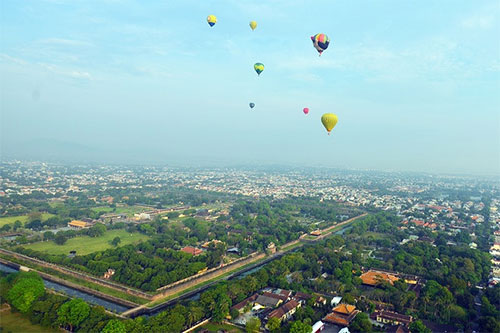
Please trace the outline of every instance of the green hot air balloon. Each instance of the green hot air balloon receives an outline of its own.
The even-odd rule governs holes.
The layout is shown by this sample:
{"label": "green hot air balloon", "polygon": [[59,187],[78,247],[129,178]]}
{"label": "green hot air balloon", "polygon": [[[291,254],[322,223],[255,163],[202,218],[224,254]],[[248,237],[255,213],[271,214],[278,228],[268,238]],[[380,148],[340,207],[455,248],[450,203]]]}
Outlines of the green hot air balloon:
{"label": "green hot air balloon", "polygon": [[264,68],[264,64],[260,63],[255,63],[254,66],[254,68],[258,75],[259,75],[263,72]]}

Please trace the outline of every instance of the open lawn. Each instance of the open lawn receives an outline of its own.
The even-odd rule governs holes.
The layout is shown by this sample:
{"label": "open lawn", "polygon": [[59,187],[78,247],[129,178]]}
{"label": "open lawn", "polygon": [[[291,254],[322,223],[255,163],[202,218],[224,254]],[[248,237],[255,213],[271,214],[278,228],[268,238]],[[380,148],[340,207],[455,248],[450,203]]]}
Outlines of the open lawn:
{"label": "open lawn", "polygon": [[113,208],[106,206],[99,206],[91,208],[93,211],[98,212],[108,213],[125,214],[130,217],[131,217],[136,213],[144,212],[145,211],[151,209],[146,207],[140,206],[124,206],[122,207],[120,206],[113,209]]}
{"label": "open lawn", "polygon": [[0,331],[7,333],[7,332],[18,333],[27,333],[34,332],[38,333],[53,332],[61,332],[50,328],[46,328],[38,325],[34,325],[26,318],[22,316],[18,313],[12,313],[8,310],[0,312]]}
{"label": "open lawn", "polygon": [[[18,220],[23,223],[23,224],[27,222],[28,218],[28,215],[22,215],[20,216],[0,217],[0,227],[1,227],[6,224],[12,224],[17,220]],[[43,221],[55,215],[48,213],[42,213],[42,219]]]}
{"label": "open lawn", "polygon": [[24,247],[34,250],[54,254],[69,254],[69,252],[73,250],[77,251],[77,255],[85,255],[94,252],[104,250],[115,247],[109,242],[118,236],[121,240],[120,246],[136,243],[146,240],[150,237],[139,233],[128,233],[126,230],[120,229],[118,230],[112,230],[108,231],[101,237],[96,237],[82,236],[69,239],[64,245],[56,245],[53,241],[41,242],[25,245]]}

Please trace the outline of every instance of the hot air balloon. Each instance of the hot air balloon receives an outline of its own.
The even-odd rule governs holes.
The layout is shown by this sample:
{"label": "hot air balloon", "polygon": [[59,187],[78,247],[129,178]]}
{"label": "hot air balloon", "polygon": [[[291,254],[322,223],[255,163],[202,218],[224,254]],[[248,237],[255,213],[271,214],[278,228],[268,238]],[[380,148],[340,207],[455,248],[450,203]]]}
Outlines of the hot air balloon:
{"label": "hot air balloon", "polygon": [[253,31],[254,30],[255,30],[257,26],[257,22],[255,21],[250,21],[249,25]]}
{"label": "hot air balloon", "polygon": [[211,28],[212,27],[213,27],[217,21],[217,19],[215,15],[210,15],[207,17],[207,21]]}
{"label": "hot air balloon", "polygon": [[322,52],[328,48],[330,41],[329,37],[326,34],[320,33],[310,37],[313,43],[313,45],[319,53],[320,57],[322,53]]}
{"label": "hot air balloon", "polygon": [[331,131],[334,128],[337,123],[338,119],[336,115],[331,113],[326,113],[322,115],[321,120],[321,121],[328,133],[329,136]]}
{"label": "hot air balloon", "polygon": [[259,75],[263,72],[264,68],[264,64],[260,63],[255,63],[254,66],[254,68],[258,75],[261,76]]}
{"label": "hot air balloon", "polygon": [[303,113],[307,115],[309,112],[309,107],[308,109],[307,107],[303,109]]}
{"label": "hot air balloon", "polygon": [[250,103],[249,104],[250,108],[252,108],[253,109],[255,105],[256,104],[252,102]]}

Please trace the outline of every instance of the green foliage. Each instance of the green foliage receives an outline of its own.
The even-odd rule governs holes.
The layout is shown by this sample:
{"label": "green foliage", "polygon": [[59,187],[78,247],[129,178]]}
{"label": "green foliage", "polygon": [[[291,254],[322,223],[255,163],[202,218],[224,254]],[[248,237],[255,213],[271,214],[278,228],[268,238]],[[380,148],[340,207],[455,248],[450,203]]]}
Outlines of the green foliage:
{"label": "green foliage", "polygon": [[418,320],[414,321],[409,325],[409,327],[411,332],[414,333],[432,333],[432,331],[423,324],[422,321]]}
{"label": "green foliage", "polygon": [[54,239],[54,242],[58,245],[62,245],[66,243],[67,239],[67,238],[64,234],[60,233],[57,233]]}
{"label": "green foliage", "polygon": [[21,312],[25,313],[29,311],[34,301],[44,294],[45,292],[43,281],[38,275],[38,274],[30,272],[28,273],[20,272],[18,275],[13,284],[12,288],[8,291],[7,295],[7,299],[11,305],[12,305]]}
{"label": "green foliage", "polygon": [[357,332],[371,332],[372,330],[372,324],[367,314],[363,312],[359,312],[349,326],[350,331]]}
{"label": "green foliage", "polygon": [[261,320],[255,317],[253,317],[248,320],[247,320],[245,328],[246,328],[246,332],[250,333],[259,332],[261,324]]}
{"label": "green foliage", "polygon": [[312,326],[299,320],[291,323],[290,328],[290,333],[311,333],[312,331]]}
{"label": "green foliage", "polygon": [[116,236],[111,242],[112,245],[117,246],[121,241],[120,237]]}
{"label": "green foliage", "polygon": [[63,304],[57,311],[58,315],[58,322],[65,327],[69,327],[71,331],[81,323],[89,316],[90,312],[90,306],[86,302],[79,298],[75,298]]}
{"label": "green foliage", "polygon": [[277,332],[279,332],[281,325],[281,323],[279,319],[274,317],[272,319],[271,317],[267,323],[267,326],[268,330],[272,333]]}
{"label": "green foliage", "polygon": [[108,322],[102,331],[102,333],[127,333],[126,327],[124,323],[122,321],[115,319],[113,319],[109,321]]}
{"label": "green foliage", "polygon": [[88,235],[91,237],[100,237],[104,235],[107,229],[106,226],[100,223],[96,223],[94,226],[88,229]]}

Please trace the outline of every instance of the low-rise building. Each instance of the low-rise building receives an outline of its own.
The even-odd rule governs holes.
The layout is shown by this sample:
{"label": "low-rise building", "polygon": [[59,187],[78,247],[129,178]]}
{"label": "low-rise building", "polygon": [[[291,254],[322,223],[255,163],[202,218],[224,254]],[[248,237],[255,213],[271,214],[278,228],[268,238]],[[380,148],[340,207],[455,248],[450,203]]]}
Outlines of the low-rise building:
{"label": "low-rise building", "polygon": [[401,324],[405,325],[409,325],[413,320],[412,316],[405,315],[390,311],[386,311],[382,310],[383,311],[377,311],[373,312],[370,316],[371,319],[377,322],[385,324],[397,325]]}
{"label": "low-rise building", "polygon": [[294,300],[290,300],[290,301],[284,304],[278,308],[274,310],[267,316],[268,320],[272,318],[276,318],[281,321],[285,321],[289,319],[297,310],[301,305],[300,303]]}
{"label": "low-rise building", "polygon": [[281,299],[274,297],[267,296],[263,295],[259,295],[255,301],[256,306],[257,305],[259,305],[262,307],[269,307],[273,308],[277,306],[283,302]]}
{"label": "low-rise building", "polygon": [[354,305],[344,304],[340,304],[334,308],[333,308],[332,312],[326,315],[323,319],[323,321],[337,325],[342,326],[349,326],[359,312]]}
{"label": "low-rise building", "polygon": [[203,253],[203,250],[189,246],[187,246],[179,250],[185,253],[191,254],[191,255],[195,256],[199,255]]}
{"label": "low-rise building", "polygon": [[360,276],[361,279],[363,284],[371,286],[375,286],[381,283],[386,282],[392,285],[393,285],[395,280],[396,281],[400,279],[396,276],[392,274],[385,272],[373,270],[369,270],[369,271],[365,273]]}
{"label": "low-rise building", "polygon": [[87,222],[79,220],[74,220],[68,223],[68,227],[74,228],[77,229],[83,229],[91,227],[91,224]]}
{"label": "low-rise building", "polygon": [[255,294],[247,298],[241,302],[231,307],[231,309],[234,309],[240,312],[241,313],[245,307],[246,306],[249,304],[253,304],[253,302],[257,299],[259,295],[257,294]]}

